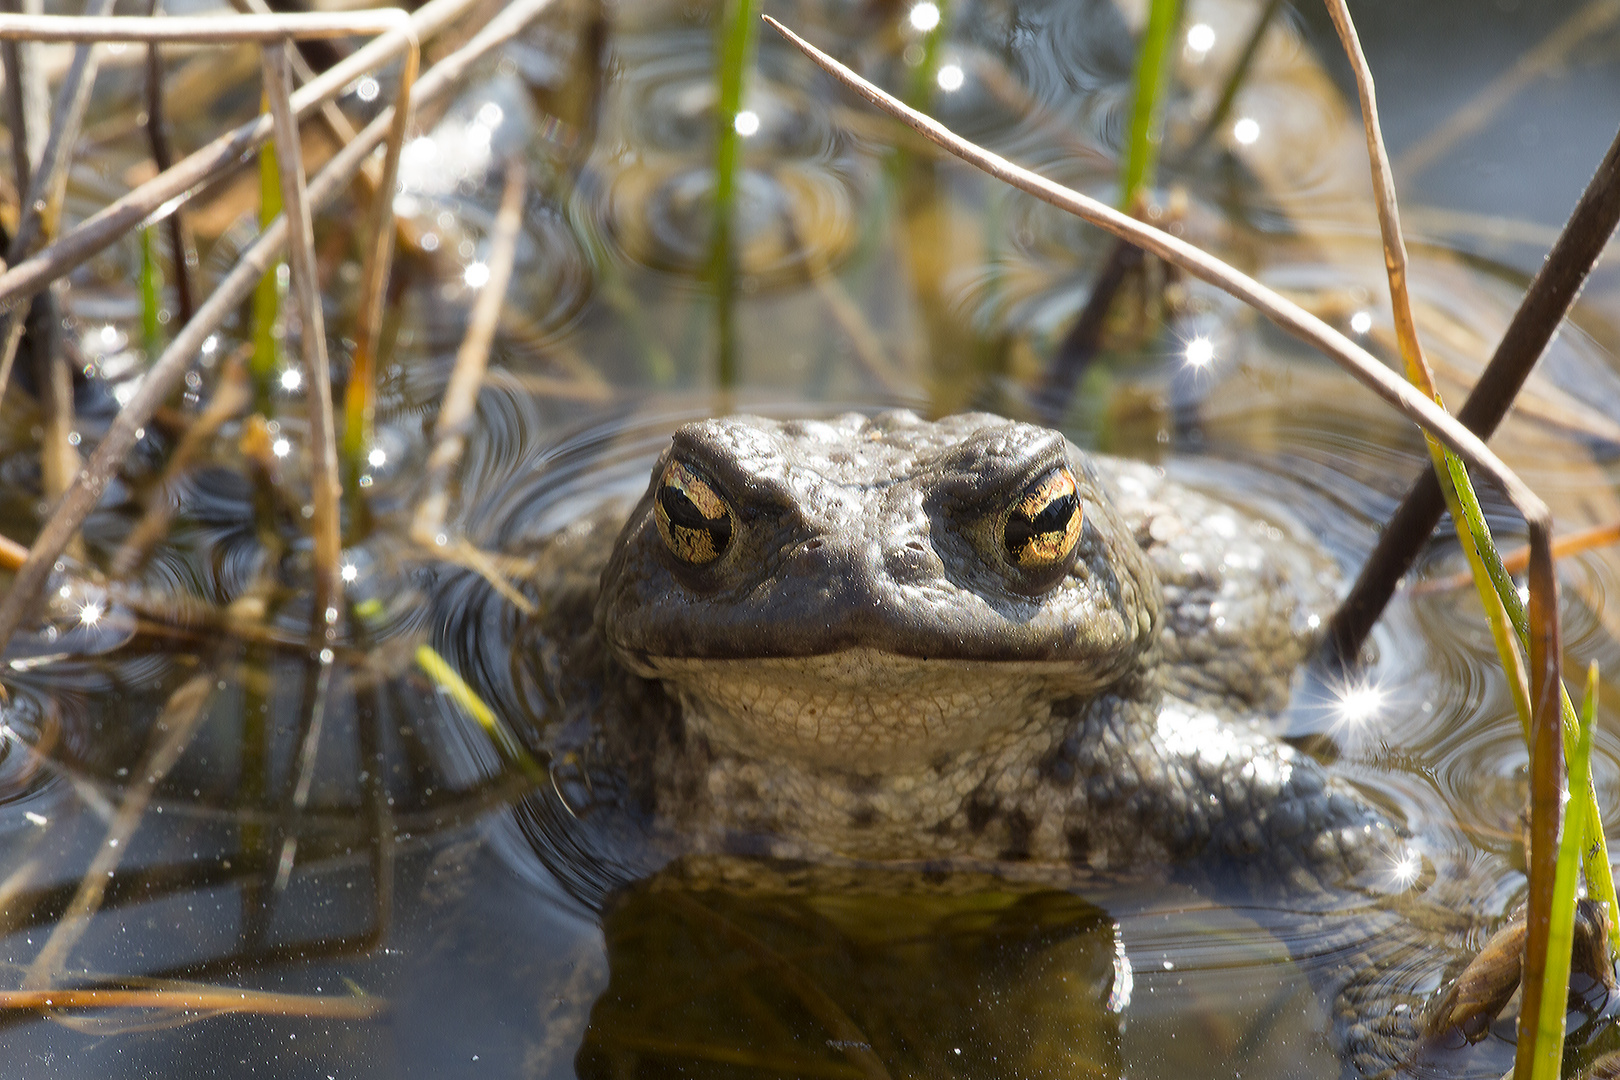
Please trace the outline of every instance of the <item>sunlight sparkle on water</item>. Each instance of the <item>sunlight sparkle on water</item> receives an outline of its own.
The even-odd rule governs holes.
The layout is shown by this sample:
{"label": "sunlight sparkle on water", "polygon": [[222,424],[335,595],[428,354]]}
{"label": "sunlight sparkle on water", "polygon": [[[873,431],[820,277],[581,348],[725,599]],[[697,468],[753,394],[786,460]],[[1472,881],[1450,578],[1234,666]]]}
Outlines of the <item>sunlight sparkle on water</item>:
{"label": "sunlight sparkle on water", "polygon": [[380,447],[375,447],[370,450],[367,458],[368,464],[374,468],[379,468],[385,464],[387,459],[387,453]]}
{"label": "sunlight sparkle on water", "polygon": [[1376,716],[1383,704],[1384,695],[1382,690],[1370,684],[1361,684],[1345,687],[1338,692],[1337,712],[1340,720],[1347,724],[1356,725],[1362,724]]}
{"label": "sunlight sparkle on water", "polygon": [[757,133],[760,127],[760,119],[757,113],[751,110],[742,110],[735,115],[733,128],[740,137],[750,137]]}
{"label": "sunlight sparkle on water", "polygon": [[465,284],[471,288],[480,288],[487,284],[490,277],[490,272],[488,266],[481,262],[472,262],[464,270],[463,279]]}
{"label": "sunlight sparkle on water", "polygon": [[1366,334],[1372,327],[1372,317],[1370,313],[1365,311],[1357,311],[1351,316],[1349,326],[1355,334]]}
{"label": "sunlight sparkle on water", "polygon": [[1394,858],[1391,872],[1394,881],[1402,887],[1408,886],[1416,880],[1421,869],[1421,860],[1417,853],[1409,849],[1397,854]]}
{"label": "sunlight sparkle on water", "polygon": [[927,32],[937,27],[941,19],[941,13],[939,7],[934,3],[925,1],[915,5],[910,9],[909,20],[913,28],[922,32]]}
{"label": "sunlight sparkle on water", "polygon": [[104,607],[100,602],[90,601],[79,607],[78,616],[80,623],[86,627],[95,628],[104,613]]}
{"label": "sunlight sparkle on water", "polygon": [[1207,367],[1214,360],[1215,352],[1213,342],[1205,336],[1197,336],[1190,340],[1185,347],[1185,356],[1186,362],[1189,366],[1200,369]]}
{"label": "sunlight sparkle on water", "polygon": [[1189,28],[1186,35],[1186,43],[1189,49],[1199,53],[1206,53],[1215,45],[1216,37],[1214,29],[1206,23],[1198,23]]}
{"label": "sunlight sparkle on water", "polygon": [[953,92],[961,88],[965,81],[965,75],[963,69],[958,64],[947,64],[940,68],[937,77],[937,82],[941,89],[947,92]]}
{"label": "sunlight sparkle on water", "polygon": [[291,391],[295,391],[300,387],[302,379],[301,372],[296,369],[289,368],[283,371],[280,377],[280,383],[284,390]]}
{"label": "sunlight sparkle on water", "polygon": [[1257,141],[1261,133],[1260,124],[1252,118],[1245,117],[1238,120],[1233,127],[1233,136],[1237,142],[1245,146],[1250,145]]}
{"label": "sunlight sparkle on water", "polygon": [[286,457],[290,452],[290,442],[285,438],[277,438],[272,445],[272,453],[277,457]]}
{"label": "sunlight sparkle on water", "polygon": [[343,581],[351,583],[357,580],[358,576],[358,569],[353,563],[345,563],[341,568],[340,574]]}

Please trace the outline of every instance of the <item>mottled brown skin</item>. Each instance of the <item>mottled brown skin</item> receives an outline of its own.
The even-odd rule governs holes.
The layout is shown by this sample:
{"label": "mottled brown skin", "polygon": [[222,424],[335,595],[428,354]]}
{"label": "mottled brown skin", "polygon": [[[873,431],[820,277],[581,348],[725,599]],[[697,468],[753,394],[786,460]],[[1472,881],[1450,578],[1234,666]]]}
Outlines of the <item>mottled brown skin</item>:
{"label": "mottled brown skin", "polygon": [[[587,763],[598,796],[636,805],[672,851],[759,854],[820,861],[900,861],[1027,870],[1044,866],[1221,880],[1252,894],[1322,897],[1388,889],[1390,863],[1404,848],[1397,829],[1313,760],[1260,731],[1255,723],[1280,709],[1334,597],[1335,570],[1308,538],[1169,481],[1154,467],[1083,454],[1055,432],[978,413],[928,423],[905,411],[816,422],[734,417],[683,426],[657,465],[648,492],[629,513],[611,509],[556,536],[541,553],[545,597],[543,681],[571,718],[554,749]],[[1009,507],[1055,470],[1068,470],[1084,510],[1072,560],[1039,580],[1011,561],[1002,538]],[[722,552],[700,530],[665,539],[655,510],[663,476],[673,462],[679,484],[697,476],[704,515],[725,515]],[[1348,1049],[1398,1033],[1368,1029],[1360,1008],[1341,1013]],[[1366,1069],[1389,1060],[1366,1051]]]}

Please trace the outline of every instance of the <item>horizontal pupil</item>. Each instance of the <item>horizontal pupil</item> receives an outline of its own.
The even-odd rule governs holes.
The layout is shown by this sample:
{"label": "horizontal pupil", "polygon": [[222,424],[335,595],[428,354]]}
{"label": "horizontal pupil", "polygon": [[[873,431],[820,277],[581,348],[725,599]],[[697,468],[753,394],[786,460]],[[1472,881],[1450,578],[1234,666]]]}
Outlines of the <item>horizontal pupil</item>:
{"label": "horizontal pupil", "polygon": [[707,518],[682,489],[667,483],[660,491],[659,500],[668,520],[672,525],[690,530],[708,532],[713,541],[715,552],[722,551],[729,542],[731,535],[731,522],[729,516],[724,514],[717,518]]}
{"label": "horizontal pupil", "polygon": [[1052,501],[1036,516],[1031,524],[1031,533],[1036,534],[1062,532],[1066,530],[1076,507],[1076,497],[1072,492]]}

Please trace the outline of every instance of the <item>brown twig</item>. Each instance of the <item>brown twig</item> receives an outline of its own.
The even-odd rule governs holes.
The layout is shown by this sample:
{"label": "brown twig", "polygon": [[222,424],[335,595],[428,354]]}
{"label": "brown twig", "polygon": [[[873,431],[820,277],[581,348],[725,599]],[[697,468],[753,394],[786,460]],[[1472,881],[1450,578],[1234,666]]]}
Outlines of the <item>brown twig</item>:
{"label": "brown twig", "polygon": [[292,823],[306,808],[313,782],[318,752],[328,705],[333,671],[332,654],[330,649],[309,663],[318,664],[310,695],[309,708],[300,710],[305,726],[300,744],[296,768],[292,774],[292,789],[277,829],[282,835],[271,891],[274,897],[283,893],[289,883],[296,860],[298,837]]}
{"label": "brown twig", "polygon": [[[135,434],[173,389],[206,339],[246,298],[287,242],[285,217],[271,223],[243,252],[239,261],[198,310],[197,316],[182,328],[117,417],[31,547],[27,560],[0,603],[0,653],[47,580],[54,562],[96,504],[135,441]],[[433,101],[453,87],[481,57],[519,32],[550,5],[554,0],[514,0],[460,49],[440,61],[418,80],[415,97],[419,104]],[[341,193],[367,156],[386,139],[393,122],[392,106],[378,115],[352,142],[340,149],[309,187],[310,205],[317,209]],[[416,13],[421,17],[431,3]]]}
{"label": "brown twig", "polygon": [[314,610],[316,622],[324,621],[330,633],[336,621],[342,589],[340,519],[341,484],[338,472],[334,413],[318,270],[314,248],[312,212],[304,173],[300,137],[291,106],[290,40],[263,49],[264,84],[273,121],[277,163],[279,169],[293,290],[298,304],[301,324],[300,339],[306,379],[310,429],[309,444],[314,547]]}
{"label": "brown twig", "polygon": [[156,787],[178,761],[190,739],[214,689],[215,677],[210,672],[193,676],[171,695],[153,729],[155,739],[151,752],[137,772],[135,781],[128,787],[103,842],[92,859],[70,907],[57,924],[23,976],[22,989],[31,990],[50,985],[75,944],[88,928],[90,919],[99,908],[109,879],[121,860]]}
{"label": "brown twig", "polygon": [[425,467],[424,492],[411,525],[411,537],[424,546],[433,547],[447,514],[449,483],[462,455],[473,422],[478,394],[484,379],[489,354],[508,287],[522,224],[523,201],[527,193],[527,171],[521,160],[515,158],[507,164],[502,200],[494,223],[487,265],[490,274],[476,301],[448,383],[434,429],[434,445]]}
{"label": "brown twig", "polygon": [[[1487,439],[1500,423],[1577,296],[1620,221],[1620,136],[1618,132],[1543,264],[1532,281],[1492,357],[1456,417],[1471,430]],[[1424,470],[1387,523],[1353,587],[1333,617],[1323,647],[1324,662],[1339,667],[1358,655],[1369,632],[1440,519],[1445,504],[1433,470]]]}
{"label": "brown twig", "polygon": [[398,170],[408,124],[412,118],[411,97],[419,59],[419,47],[413,47],[407,54],[396,97],[394,119],[379,180],[370,207],[371,242],[364,267],[355,334],[356,346],[347,392],[355,407],[346,409],[345,443],[356,473],[370,441],[374,404],[375,363],[381,328],[383,304],[391,267],[396,228],[393,207]]}
{"label": "brown twig", "polygon": [[798,36],[770,16],[761,17],[836,79],[939,146],[998,179],[1127,240],[1240,299],[1280,327],[1323,352],[1397,410],[1436,435],[1467,463],[1491,476],[1530,523],[1533,539],[1539,530],[1543,543],[1550,540],[1550,514],[1544,502],[1473,434],[1353,342],[1302,308],[1217,258],[1172,235],[1134,219],[1087,196],[1020,167],[964,139],[926,115],[912,109]]}
{"label": "brown twig", "polygon": [[[173,152],[168,135],[163,96],[163,65],[159,45],[155,42],[148,45],[146,72],[146,131],[153,162],[157,172],[161,173],[174,166]],[[195,257],[180,208],[167,216],[166,226],[169,237],[179,322],[181,326],[190,320],[195,311],[195,287],[191,264]],[[149,15],[156,18],[161,12],[161,0],[150,0]]]}

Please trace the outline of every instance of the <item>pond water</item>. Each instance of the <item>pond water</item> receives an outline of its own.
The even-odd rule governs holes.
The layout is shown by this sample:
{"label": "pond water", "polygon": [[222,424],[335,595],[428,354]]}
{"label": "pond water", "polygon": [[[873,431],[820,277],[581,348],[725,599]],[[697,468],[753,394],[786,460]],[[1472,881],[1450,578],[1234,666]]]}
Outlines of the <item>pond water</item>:
{"label": "pond water", "polygon": [[[826,875],[775,893],[667,871],[634,828],[575,819],[583,777],[558,747],[572,716],[542,691],[520,609],[489,577],[521,579],[533,543],[616,495],[633,496],[675,424],[738,409],[796,417],[901,405],[934,416],[972,407],[1038,419],[1037,390],[1110,249],[1108,238],[928,150],[827,82],[767,29],[760,33],[735,214],[735,292],[720,306],[710,275],[714,9],[706,5],[559,1],[407,146],[396,207],[416,239],[397,264],[364,514],[352,506],[343,635],[310,645],[302,385],[284,378],[273,404],[275,460],[252,456],[246,422],[231,421],[176,491],[177,517],[126,591],[60,578],[51,622],[12,643],[0,742],[0,988],[23,986],[47,957],[55,989],[99,987],[149,996],[110,1008],[0,1011],[0,1070],[25,1076],[1331,1076],[1339,1074],[1319,974],[1345,958],[1312,946],[1311,919],[1130,879],[1060,886],[986,876]],[[1419,328],[1454,402],[1487,355],[1613,130],[1620,24],[1603,4],[1357,4],[1408,211]],[[1286,507],[1352,576],[1423,457],[1416,434],[1329,364],[1211,289],[1151,267],[1128,279],[1059,426],[1083,448],[1147,460],[1247,507]],[[1227,119],[1191,148],[1263,2],[1190,0],[1152,217],[1253,273],[1387,356],[1394,350],[1360,132],[1322,14],[1284,11]],[[1386,976],[1422,994],[1520,898],[1525,754],[1511,701],[1471,591],[1401,593],[1377,630],[1366,679],[1342,686],[1305,675],[1276,727],[1409,825],[1414,849],[1481,921]],[[1136,5],[1083,0],[950,4],[932,52],[912,7],[830,1],[770,7],[794,28],[1008,158],[1112,200],[1132,62]],[[1620,274],[1600,270],[1497,444],[1570,529],[1618,520]],[[516,267],[444,538],[498,556],[490,573],[408,539],[430,427],[478,288],[507,154],[531,165]],[[81,267],[61,296],[67,338],[91,379],[77,395],[84,440],[96,439],[142,370],[134,240]],[[86,215],[139,177],[139,68],[108,63],[68,208]],[[1599,550],[1563,563],[1567,671],[1598,659],[1613,703],[1620,559]],[[39,416],[13,391],[0,418],[0,532],[26,542],[40,525]],[[176,435],[155,424],[85,532],[83,559],[105,567],[139,515]],[[170,75],[212,87],[205,104],[175,110],[176,140],[188,148],[255,108],[254,67],[170,57]],[[346,207],[321,220],[330,335],[342,369],[358,290]],[[218,277],[253,233],[252,204],[225,191],[195,208],[202,277]],[[1510,1022],[1473,1048],[1432,1051],[1424,1075],[1500,1076],[1512,1063]],[[434,649],[540,763],[529,772],[420,661]],[[1467,108],[1535,44],[1563,31],[1504,104],[1470,128]],[[1593,760],[1601,805],[1620,802],[1620,738],[1605,706]],[[182,412],[223,382],[246,316],[203,357]],[[1443,537],[1416,576],[1442,578],[1462,565]],[[1484,491],[1499,532],[1515,543],[1516,520]]]}

